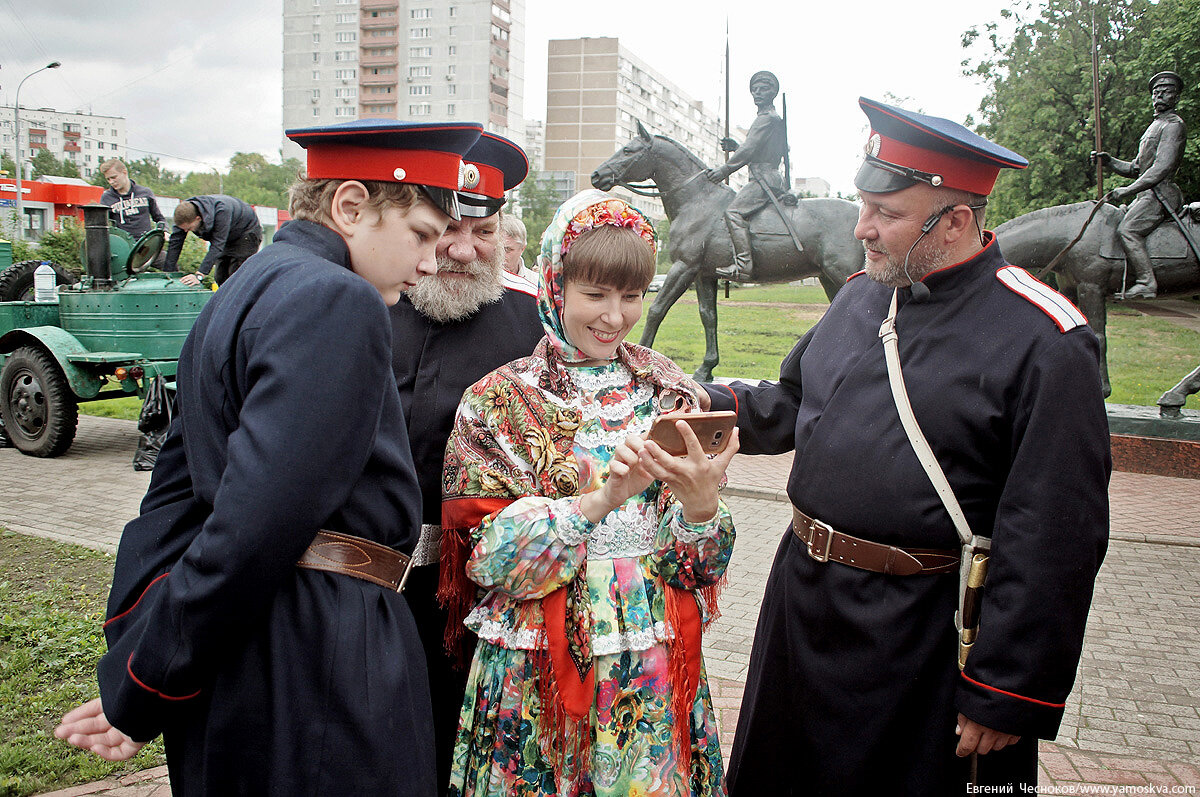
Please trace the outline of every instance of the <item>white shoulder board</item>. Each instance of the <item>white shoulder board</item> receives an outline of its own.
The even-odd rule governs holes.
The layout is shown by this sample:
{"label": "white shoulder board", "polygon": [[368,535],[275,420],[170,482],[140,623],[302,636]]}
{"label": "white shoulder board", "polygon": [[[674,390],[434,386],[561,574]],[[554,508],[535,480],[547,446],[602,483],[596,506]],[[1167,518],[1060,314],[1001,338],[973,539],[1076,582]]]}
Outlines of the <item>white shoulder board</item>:
{"label": "white shoulder board", "polygon": [[505,269],[502,269],[502,280],[503,284],[506,289],[518,291],[527,294],[536,298],[538,291],[537,286],[521,276],[513,274]]}
{"label": "white shoulder board", "polygon": [[996,276],[1003,284],[1015,293],[1023,297],[1047,314],[1064,333],[1076,327],[1086,325],[1088,320],[1067,298],[1033,277],[1024,269],[1014,266],[1008,266],[997,271]]}

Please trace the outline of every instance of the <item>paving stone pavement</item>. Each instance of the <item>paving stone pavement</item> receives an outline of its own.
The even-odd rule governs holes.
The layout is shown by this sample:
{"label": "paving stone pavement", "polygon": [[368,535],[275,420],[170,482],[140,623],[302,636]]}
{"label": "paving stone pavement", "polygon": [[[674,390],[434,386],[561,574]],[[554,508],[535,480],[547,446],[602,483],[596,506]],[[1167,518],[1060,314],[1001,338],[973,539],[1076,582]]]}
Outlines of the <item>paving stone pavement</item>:
{"label": "paving stone pavement", "polygon": [[[1078,677],[1058,740],[1042,743],[1040,791],[1045,794],[1125,793],[1195,794],[1200,787],[1200,656],[1196,656],[1195,632],[1200,623],[1200,481],[1118,473],[1112,479],[1113,540],[1099,577]],[[12,530],[114,552],[123,524],[136,513],[150,476],[130,468],[138,436],[133,422],[81,416],[78,438],[67,455],[50,461],[24,457],[12,449],[0,450],[0,524]],[[775,549],[790,517],[783,488],[791,460],[785,457],[736,457],[725,497],[737,520],[738,537],[722,602],[722,615],[705,638],[705,654],[726,753],[732,740],[760,602]],[[87,784],[55,793],[56,797],[84,795],[146,797],[168,793],[165,767],[121,779]]]}

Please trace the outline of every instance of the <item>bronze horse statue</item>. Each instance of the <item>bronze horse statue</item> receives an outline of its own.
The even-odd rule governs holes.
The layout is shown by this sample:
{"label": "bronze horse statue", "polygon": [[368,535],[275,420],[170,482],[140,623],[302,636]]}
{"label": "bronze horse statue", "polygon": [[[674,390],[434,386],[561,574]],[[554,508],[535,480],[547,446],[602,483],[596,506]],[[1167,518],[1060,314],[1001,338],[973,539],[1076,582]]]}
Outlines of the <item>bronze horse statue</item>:
{"label": "bronze horse statue", "polygon": [[[1035,273],[1048,264],[1083,230],[1083,235],[1055,269],[1059,290],[1078,305],[1100,341],[1102,382],[1105,397],[1111,393],[1106,354],[1106,300],[1109,295],[1119,294],[1135,276],[1130,268],[1126,274],[1124,256],[1115,231],[1126,209],[1109,205],[1096,209],[1094,200],[1036,210],[1005,222],[994,230],[1007,260]],[[1147,239],[1160,295],[1193,291],[1200,287],[1200,264],[1177,225],[1167,219]],[[1183,223],[1188,225],[1194,239],[1200,239],[1200,229],[1184,215]],[[1085,222],[1095,209],[1095,216],[1084,230]]]}
{"label": "bronze horse statue", "polygon": [[[670,222],[670,249],[674,261],[659,292],[648,312],[640,343],[651,346],[663,318],[689,285],[695,284],[706,341],[705,356],[694,377],[709,382],[719,359],[717,339],[717,268],[730,265],[734,256],[722,213],[736,193],[727,186],[713,183],[703,177],[707,166],[687,148],[664,136],[651,136],[639,122],[637,136],[597,168],[591,175],[592,186],[604,190],[649,180],[655,184]],[[781,282],[816,276],[831,299],[848,277],[863,268],[864,249],[853,233],[858,215],[857,205],[841,199],[814,198],[799,200],[795,208],[786,208],[804,250],[799,252],[777,211],[767,207],[754,216],[751,223],[756,282]]]}

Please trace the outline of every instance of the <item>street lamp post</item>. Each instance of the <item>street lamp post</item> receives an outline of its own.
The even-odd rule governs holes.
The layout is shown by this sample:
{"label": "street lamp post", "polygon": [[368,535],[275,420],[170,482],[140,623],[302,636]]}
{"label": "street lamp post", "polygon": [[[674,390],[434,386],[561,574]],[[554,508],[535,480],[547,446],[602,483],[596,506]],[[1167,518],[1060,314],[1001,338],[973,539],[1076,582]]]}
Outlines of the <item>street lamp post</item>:
{"label": "street lamp post", "polygon": [[14,134],[15,143],[16,195],[17,227],[16,234],[19,241],[24,240],[24,229],[22,179],[22,171],[20,140],[19,103],[19,96],[20,90],[26,80],[44,70],[58,68],[62,64],[58,61],[54,61],[30,73],[23,78],[18,85],[14,101],[14,119],[15,123]]}

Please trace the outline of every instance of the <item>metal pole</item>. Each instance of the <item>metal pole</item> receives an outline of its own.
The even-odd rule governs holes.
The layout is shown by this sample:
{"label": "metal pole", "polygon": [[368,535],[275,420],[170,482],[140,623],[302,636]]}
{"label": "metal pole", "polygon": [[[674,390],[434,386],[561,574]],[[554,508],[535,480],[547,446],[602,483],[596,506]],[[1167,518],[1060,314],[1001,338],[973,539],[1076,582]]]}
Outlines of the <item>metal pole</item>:
{"label": "metal pole", "polygon": [[[725,74],[725,141],[729,139],[731,134],[730,121],[730,55],[729,32],[729,22],[727,17],[726,31]],[[724,155],[724,162],[727,164],[729,160],[729,152],[723,145]],[[727,175],[725,179],[725,184],[729,185],[729,178]]]}
{"label": "metal pole", "polygon": [[58,68],[62,63],[58,61],[54,61],[30,73],[23,78],[18,85],[14,100],[14,118],[15,126],[14,130],[15,140],[16,198],[17,223],[16,236],[18,241],[24,241],[24,231],[22,174],[23,170],[21,159],[19,109],[19,96],[20,90],[26,80],[44,70]]}
{"label": "metal pole", "polygon": [[[1095,138],[1094,147],[1097,152],[1102,151],[1101,138],[1098,42],[1094,3],[1090,5],[1091,15],[1092,43],[1092,70]],[[1096,165],[1097,200],[1102,200],[1104,196],[1103,167],[1101,160],[1097,158]]]}

